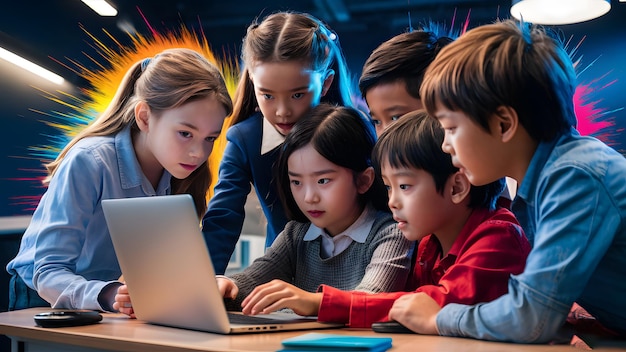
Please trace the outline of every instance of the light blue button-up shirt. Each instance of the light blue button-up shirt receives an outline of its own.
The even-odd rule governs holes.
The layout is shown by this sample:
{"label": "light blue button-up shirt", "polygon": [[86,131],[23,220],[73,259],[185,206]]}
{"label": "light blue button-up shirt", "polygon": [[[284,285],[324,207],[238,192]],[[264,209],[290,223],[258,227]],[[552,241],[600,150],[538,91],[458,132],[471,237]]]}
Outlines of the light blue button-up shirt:
{"label": "light blue button-up shirt", "polygon": [[37,290],[40,296],[57,308],[90,309],[99,310],[103,309],[98,302],[98,295],[105,286],[117,280],[121,274],[102,209],[101,199],[138,197],[170,194],[171,175],[165,170],[156,191],[144,175],[136,158],[129,127],[114,136],[85,138],[72,147],[56,171],[47,190],[41,199],[23,236],[18,255],[6,266],[10,274],[17,272],[28,286]]}
{"label": "light blue button-up shirt", "polygon": [[556,338],[572,305],[575,301],[593,315],[605,326],[626,335],[626,226],[626,159],[614,150],[594,138],[580,136],[575,130],[550,143],[541,143],[535,152],[512,207],[533,246],[523,274],[511,276],[507,294],[492,302],[473,306],[450,304],[444,307],[437,316],[437,326],[441,335],[470,337],[491,340],[499,340],[525,343],[550,341]]}

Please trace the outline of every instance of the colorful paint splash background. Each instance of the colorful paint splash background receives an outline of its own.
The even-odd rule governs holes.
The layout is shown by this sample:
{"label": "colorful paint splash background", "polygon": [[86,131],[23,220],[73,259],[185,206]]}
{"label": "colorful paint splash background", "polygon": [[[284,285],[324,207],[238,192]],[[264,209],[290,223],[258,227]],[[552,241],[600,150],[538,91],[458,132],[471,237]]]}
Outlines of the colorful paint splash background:
{"label": "colorful paint splash background", "polygon": [[[99,115],[109,104],[125,74],[135,62],[151,57],[168,48],[178,47],[192,49],[202,54],[220,69],[223,74],[229,93],[233,97],[238,80],[239,70],[237,62],[230,53],[224,52],[220,58],[214,53],[204,33],[197,33],[189,30],[183,26],[176,30],[159,33],[146,21],[150,34],[146,36],[128,33],[131,43],[125,46],[103,29],[104,36],[117,45],[109,48],[104,42],[81,26],[85,34],[91,39],[96,56],[85,55],[89,61],[96,65],[97,69],[90,69],[77,61],[70,59],[68,64],[55,59],[60,64],[73,71],[88,82],[88,87],[80,88],[81,96],[75,96],[61,91],[51,92],[40,90],[41,94],[60,105],[60,110],[46,111],[32,110],[45,116],[42,122],[58,131],[58,135],[48,135],[49,144],[29,148],[32,157],[39,159],[43,165],[55,159],[65,145],[83,128]],[[208,158],[213,182],[208,197],[210,197],[214,184],[217,179],[217,171],[225,143],[225,133],[221,134],[215,144],[213,154]],[[40,197],[30,198],[18,200],[23,205],[31,205],[33,211]],[[47,173],[42,165],[41,176],[34,177],[41,181]],[[230,117],[225,120],[224,132],[230,123]]]}
{"label": "colorful paint splash background", "polygon": [[[30,109],[44,116],[42,122],[51,127],[58,133],[46,136],[49,144],[29,147],[30,157],[40,160],[42,166],[40,170],[23,170],[29,174],[19,179],[27,181],[42,181],[46,174],[44,164],[55,159],[60,151],[72,137],[94,119],[108,105],[124,75],[134,62],[153,56],[167,48],[180,47],[196,50],[221,69],[230,94],[234,96],[239,74],[239,67],[235,53],[224,52],[220,58],[214,53],[205,34],[193,32],[182,26],[176,30],[157,32],[144,17],[150,35],[127,33],[132,42],[129,46],[123,44],[103,29],[103,35],[109,41],[114,42],[113,46],[107,44],[81,26],[82,30],[91,41],[96,54],[92,56],[85,53],[86,58],[98,68],[90,69],[75,60],[67,59],[68,63],[55,60],[76,73],[88,82],[87,87],[80,88],[80,97],[61,91],[52,92],[39,90],[43,96],[59,105],[59,110],[45,111]],[[578,85],[575,96],[576,113],[578,117],[578,128],[582,135],[593,135],[611,146],[622,131],[615,128],[615,122],[611,114],[619,109],[610,110],[603,107],[601,100],[592,100],[593,93],[603,89],[614,83],[607,74]],[[226,142],[225,133],[221,134],[209,159],[213,182],[207,195],[210,199],[217,176],[217,171]],[[26,196],[14,198],[15,204],[25,208],[29,212],[33,211],[42,195]],[[457,36],[468,30],[469,12],[459,31],[453,31],[456,12],[452,19],[449,35]],[[594,62],[581,69],[581,59],[574,61],[580,74],[585,72]],[[569,53],[574,58],[582,43],[581,39]],[[425,26],[430,30],[446,30],[436,24],[430,23]],[[230,126],[230,118],[225,121],[224,132]],[[362,107],[366,106],[359,96],[357,106]]]}
{"label": "colorful paint splash background", "polygon": [[572,47],[571,43],[572,37],[566,44],[566,48],[570,47],[569,55],[574,59],[574,65],[576,69],[579,80],[574,96],[575,113],[577,117],[578,123],[577,129],[583,135],[593,136],[618,149],[617,138],[622,131],[616,128],[615,120],[612,115],[618,111],[623,110],[623,106],[612,110],[602,106],[602,100],[592,98],[595,94],[616,83],[616,80],[610,78],[608,72],[599,77],[593,78],[587,82],[581,81],[581,77],[593,66],[597,63],[598,59],[593,60],[582,68],[582,56],[577,55],[586,37],[583,37],[576,45]]}

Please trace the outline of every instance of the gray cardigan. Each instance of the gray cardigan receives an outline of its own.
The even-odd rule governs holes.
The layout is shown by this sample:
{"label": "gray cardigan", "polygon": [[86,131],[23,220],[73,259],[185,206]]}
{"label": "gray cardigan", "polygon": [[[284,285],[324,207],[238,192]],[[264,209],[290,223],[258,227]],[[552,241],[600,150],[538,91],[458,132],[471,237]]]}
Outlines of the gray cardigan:
{"label": "gray cardigan", "polygon": [[398,291],[404,289],[410,266],[410,250],[413,244],[404,237],[389,213],[378,211],[372,213],[376,217],[365,243],[352,242],[344,251],[333,257],[321,259],[321,236],[311,242],[302,240],[311,224],[290,221],[276,239],[265,255],[257,259],[242,272],[230,276],[240,289],[237,298],[227,304],[228,310],[240,310],[242,300],[257,286],[278,278],[308,292],[316,292],[319,284],[326,284],[344,290],[357,290],[372,293]]}

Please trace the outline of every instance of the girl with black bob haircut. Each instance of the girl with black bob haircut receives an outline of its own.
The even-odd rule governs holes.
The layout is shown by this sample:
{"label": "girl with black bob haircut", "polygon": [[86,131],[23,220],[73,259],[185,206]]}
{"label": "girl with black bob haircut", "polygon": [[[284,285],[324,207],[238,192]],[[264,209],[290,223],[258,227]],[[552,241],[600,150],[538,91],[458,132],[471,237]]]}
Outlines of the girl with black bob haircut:
{"label": "girl with black bob haircut", "polygon": [[224,297],[234,298],[229,309],[241,309],[244,314],[264,314],[283,308],[289,308],[302,315],[309,315],[319,307],[322,295],[316,291],[322,283],[342,289],[373,293],[396,291],[404,287],[409,271],[411,242],[402,235],[388,208],[385,187],[371,165],[371,155],[375,142],[375,135],[356,109],[322,103],[297,122],[285,139],[275,166],[279,195],[290,220],[265,254],[242,272],[227,278],[218,276],[218,285]]}

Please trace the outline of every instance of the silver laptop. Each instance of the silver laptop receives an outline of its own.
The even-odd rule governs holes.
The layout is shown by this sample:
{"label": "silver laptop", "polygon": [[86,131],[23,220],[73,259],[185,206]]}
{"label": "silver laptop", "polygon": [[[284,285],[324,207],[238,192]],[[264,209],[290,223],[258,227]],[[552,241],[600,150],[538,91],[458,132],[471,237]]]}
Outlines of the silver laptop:
{"label": "silver laptop", "polygon": [[[259,316],[247,316],[227,311],[216,284],[215,275],[210,256],[200,229],[199,222],[191,196],[187,195],[169,195],[148,197],[102,200],[102,207],[121,269],[138,319],[155,324],[224,334],[331,328],[342,325],[320,323],[313,317],[303,317],[293,314],[280,312]],[[240,319],[257,318],[255,322],[231,323],[229,315]]]}

